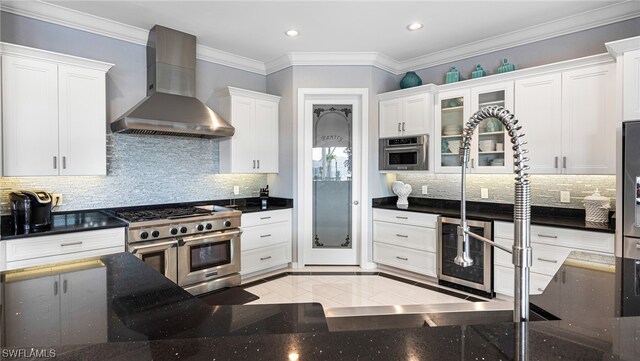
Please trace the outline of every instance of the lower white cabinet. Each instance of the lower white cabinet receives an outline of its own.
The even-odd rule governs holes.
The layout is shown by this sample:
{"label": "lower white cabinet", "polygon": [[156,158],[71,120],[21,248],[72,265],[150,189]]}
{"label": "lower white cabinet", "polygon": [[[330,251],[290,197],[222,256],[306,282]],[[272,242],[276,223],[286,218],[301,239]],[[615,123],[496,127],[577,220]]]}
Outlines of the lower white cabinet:
{"label": "lower white cabinet", "polygon": [[243,233],[241,237],[241,275],[253,274],[265,270],[280,266],[284,266],[291,262],[292,244],[292,213],[291,209],[278,210],[250,213],[242,215],[241,226]]}
{"label": "lower white cabinet", "polygon": [[14,269],[75,260],[121,252],[125,251],[125,227],[81,232],[75,232],[57,235],[31,237],[4,241],[5,245],[6,269]]}
{"label": "lower white cabinet", "polygon": [[433,277],[437,276],[436,247],[437,233],[436,229],[438,215],[380,209],[373,209],[373,260],[377,263],[418,273]]}
{"label": "lower white cabinet", "polygon": [[3,284],[6,329],[11,331],[6,334],[5,345],[11,347],[24,347],[46,345],[62,345],[107,342],[107,323],[106,267],[96,264],[86,266],[80,265],[75,267],[90,267],[60,274],[53,274],[47,270],[38,275],[31,271],[23,276],[21,272],[10,274]]}
{"label": "lower white cabinet", "polygon": [[[613,254],[614,240],[614,235],[609,233],[585,231],[544,226],[532,225],[531,230],[532,263],[530,275],[530,291],[531,295],[540,294],[544,291],[558,271],[570,253],[575,250]],[[514,271],[511,254],[495,248],[494,259],[494,289],[496,293],[513,296],[514,286]],[[510,248],[513,244],[513,223],[503,222],[494,222],[494,242]]]}

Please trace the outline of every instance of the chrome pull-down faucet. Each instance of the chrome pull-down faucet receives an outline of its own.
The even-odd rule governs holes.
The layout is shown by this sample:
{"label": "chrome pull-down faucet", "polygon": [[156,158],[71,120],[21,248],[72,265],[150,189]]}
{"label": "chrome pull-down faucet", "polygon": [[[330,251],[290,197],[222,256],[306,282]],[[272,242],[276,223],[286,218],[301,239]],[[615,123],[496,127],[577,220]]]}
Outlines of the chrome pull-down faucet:
{"label": "chrome pull-down faucet", "polygon": [[[469,255],[469,236],[490,244],[512,254],[512,261],[515,267],[514,284],[514,322],[529,321],[529,299],[530,269],[532,262],[532,257],[530,241],[530,185],[527,171],[530,167],[525,164],[529,159],[523,155],[529,152],[522,147],[527,143],[521,139],[525,135],[520,133],[521,127],[514,115],[501,106],[489,106],[478,110],[467,122],[462,133],[462,143],[459,151],[462,162],[461,203],[461,223],[458,228],[457,255],[454,262],[463,267],[471,266],[474,262]],[[483,237],[470,232],[466,219],[466,169],[469,161],[470,145],[474,130],[482,120],[494,118],[502,122],[510,137],[514,154],[515,191],[514,208],[514,243],[511,250]]]}

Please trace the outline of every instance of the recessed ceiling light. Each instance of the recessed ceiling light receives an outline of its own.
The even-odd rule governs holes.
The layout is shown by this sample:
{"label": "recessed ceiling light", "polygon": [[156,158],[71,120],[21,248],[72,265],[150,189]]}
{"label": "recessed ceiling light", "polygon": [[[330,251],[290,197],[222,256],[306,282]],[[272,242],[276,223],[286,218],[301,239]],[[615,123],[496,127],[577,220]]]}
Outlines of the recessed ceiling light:
{"label": "recessed ceiling light", "polygon": [[290,29],[285,32],[286,35],[290,37],[296,37],[300,34],[299,33],[298,31],[294,29]]}
{"label": "recessed ceiling light", "polygon": [[407,30],[411,31],[415,31],[420,29],[424,26],[422,24],[418,23],[412,23],[406,26]]}

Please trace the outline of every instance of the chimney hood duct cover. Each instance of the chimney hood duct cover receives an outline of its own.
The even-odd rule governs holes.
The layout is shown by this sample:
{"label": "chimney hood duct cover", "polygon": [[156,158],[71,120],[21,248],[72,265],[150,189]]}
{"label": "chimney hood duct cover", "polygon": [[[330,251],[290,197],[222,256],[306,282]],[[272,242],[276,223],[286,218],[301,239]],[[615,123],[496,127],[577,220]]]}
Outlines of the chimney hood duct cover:
{"label": "chimney hood duct cover", "polygon": [[147,53],[147,96],[126,113],[111,123],[111,130],[115,133],[153,134],[210,138],[232,136],[236,130],[230,124],[199,100],[195,98],[196,37],[179,31],[156,25],[150,31],[146,49]]}

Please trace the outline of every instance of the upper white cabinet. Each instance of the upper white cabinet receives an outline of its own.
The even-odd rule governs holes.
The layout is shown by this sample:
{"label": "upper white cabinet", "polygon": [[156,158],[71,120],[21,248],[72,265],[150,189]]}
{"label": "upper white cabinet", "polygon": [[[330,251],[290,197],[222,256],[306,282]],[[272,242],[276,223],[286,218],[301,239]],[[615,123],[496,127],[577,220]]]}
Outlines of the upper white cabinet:
{"label": "upper white cabinet", "polygon": [[[509,110],[513,109],[513,81],[509,81],[478,86],[461,88],[439,93],[437,98],[435,124],[436,129],[434,144],[436,173],[459,173],[461,165],[458,151],[462,140],[462,130],[472,114],[483,107],[495,105],[502,106]],[[469,166],[469,173],[510,173],[513,169],[511,144],[507,132],[501,122],[494,118],[490,118],[481,122],[475,130],[471,143]]]}
{"label": "upper white cabinet", "polygon": [[549,74],[515,80],[515,112],[523,127],[523,132],[532,156],[529,162],[532,174],[615,174],[615,68],[613,64],[600,64]]}
{"label": "upper white cabinet", "polygon": [[617,90],[618,94],[618,100],[617,107],[622,107],[622,113],[621,115],[622,121],[627,121],[640,120],[640,36],[619,40],[611,42],[605,44],[611,56],[616,59],[618,76]]}
{"label": "upper white cabinet", "polygon": [[278,121],[280,97],[262,93],[230,87],[224,91],[218,94],[220,115],[232,124],[235,128],[234,136],[220,139],[220,173],[278,173]]}
{"label": "upper white cabinet", "polygon": [[105,74],[112,65],[105,63],[3,43],[1,47],[2,55],[2,96],[3,176],[96,175],[106,175],[106,83]]}
{"label": "upper white cabinet", "polygon": [[379,137],[384,138],[428,134],[432,131],[433,86],[427,85],[393,92],[379,95]]}

